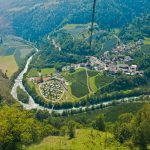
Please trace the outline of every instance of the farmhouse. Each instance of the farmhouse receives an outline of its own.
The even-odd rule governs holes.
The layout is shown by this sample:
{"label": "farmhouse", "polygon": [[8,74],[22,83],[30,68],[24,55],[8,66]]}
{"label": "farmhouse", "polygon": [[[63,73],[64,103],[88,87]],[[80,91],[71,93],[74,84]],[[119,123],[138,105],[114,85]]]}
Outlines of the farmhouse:
{"label": "farmhouse", "polygon": [[117,65],[117,70],[119,71],[128,72],[129,70],[129,65],[125,64],[121,64]]}
{"label": "farmhouse", "polygon": [[47,81],[51,80],[51,77],[47,76],[49,77],[43,77],[43,82],[47,82]]}
{"label": "farmhouse", "polygon": [[42,78],[40,77],[35,77],[34,80],[34,82],[38,84],[43,82]]}
{"label": "farmhouse", "polygon": [[91,56],[89,59],[90,62],[92,66],[95,65],[100,65],[101,63],[101,62],[97,57]]}
{"label": "farmhouse", "polygon": [[125,56],[124,61],[126,63],[133,61],[133,59],[129,56]]}
{"label": "farmhouse", "polygon": [[108,67],[108,71],[112,74],[116,74],[118,71],[117,66],[113,64],[109,64]]}
{"label": "farmhouse", "polygon": [[133,72],[137,71],[138,68],[137,65],[131,65],[130,67],[130,71]]}

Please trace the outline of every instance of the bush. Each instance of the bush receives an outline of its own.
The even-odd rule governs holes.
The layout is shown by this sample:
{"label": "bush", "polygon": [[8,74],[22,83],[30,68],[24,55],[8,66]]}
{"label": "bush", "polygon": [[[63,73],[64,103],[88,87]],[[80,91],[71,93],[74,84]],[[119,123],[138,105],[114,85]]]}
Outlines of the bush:
{"label": "bush", "polygon": [[19,87],[17,87],[17,94],[18,100],[22,102],[27,104],[28,102],[29,104],[29,98],[28,94]]}

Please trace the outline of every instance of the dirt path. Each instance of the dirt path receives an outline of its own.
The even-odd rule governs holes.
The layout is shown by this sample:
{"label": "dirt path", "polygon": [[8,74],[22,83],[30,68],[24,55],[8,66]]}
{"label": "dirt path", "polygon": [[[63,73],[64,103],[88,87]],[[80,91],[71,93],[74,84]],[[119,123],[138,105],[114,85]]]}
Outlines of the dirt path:
{"label": "dirt path", "polygon": [[88,73],[88,69],[86,67],[85,71],[86,70],[87,81],[87,85],[88,87],[89,93],[93,93],[93,92],[90,87],[89,78]]}

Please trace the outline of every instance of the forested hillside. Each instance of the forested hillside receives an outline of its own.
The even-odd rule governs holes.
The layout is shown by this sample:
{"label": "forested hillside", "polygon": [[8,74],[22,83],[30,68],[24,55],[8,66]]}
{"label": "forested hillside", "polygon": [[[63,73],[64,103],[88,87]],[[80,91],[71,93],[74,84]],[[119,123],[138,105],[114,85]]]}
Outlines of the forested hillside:
{"label": "forested hillside", "polygon": [[[88,0],[81,0],[83,1],[78,0],[74,1],[75,0],[47,0],[43,1],[39,0],[35,1],[27,1],[21,2],[18,0],[14,0],[14,2],[6,1],[6,3],[1,3],[1,7],[4,9],[1,9],[1,15],[2,23],[7,20],[8,24],[8,28],[13,28],[13,32],[17,32],[17,35],[21,36],[27,39],[35,40],[61,26],[64,24],[69,23],[80,24],[87,23],[91,22],[92,6],[92,1]],[[133,2],[129,0],[113,0],[105,1],[107,0],[97,1],[96,17],[96,23],[103,28],[108,29],[112,28],[121,27],[132,21],[136,17],[149,12],[150,11],[149,4],[149,0],[140,1],[142,0],[136,0]]]}

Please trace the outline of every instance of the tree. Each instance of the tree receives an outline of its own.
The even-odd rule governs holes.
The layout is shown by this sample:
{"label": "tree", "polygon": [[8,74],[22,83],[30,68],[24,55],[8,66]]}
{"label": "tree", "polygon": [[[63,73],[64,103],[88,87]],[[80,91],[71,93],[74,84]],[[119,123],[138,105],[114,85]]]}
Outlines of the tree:
{"label": "tree", "polygon": [[134,116],[130,113],[127,113],[119,116],[119,121],[115,124],[114,129],[114,133],[115,137],[120,143],[124,143],[125,142],[132,137],[133,133],[132,123],[133,117]]}
{"label": "tree", "polygon": [[133,137],[134,140],[133,140],[135,144],[140,146],[142,150],[143,149],[146,149],[147,145],[150,144],[150,103],[149,105],[145,105],[143,109],[140,111],[139,112],[136,117],[135,122],[135,128],[134,126],[135,131]]}
{"label": "tree", "polygon": [[105,131],[105,125],[104,114],[102,114],[98,116],[93,124],[93,127],[98,130],[103,131]]}
{"label": "tree", "polygon": [[68,134],[70,139],[74,138],[75,136],[75,123],[72,121],[71,120],[68,124]]}
{"label": "tree", "polygon": [[17,96],[20,101],[24,103],[29,103],[29,97],[25,91],[24,91],[19,87],[17,87]]}
{"label": "tree", "polygon": [[[17,108],[13,106],[11,107],[7,106],[3,106],[0,110],[0,149],[3,150],[7,150],[14,149],[16,150],[23,145],[27,145],[26,146],[38,141],[42,138],[50,133],[52,128],[48,125],[43,125],[35,119],[32,113],[17,107]],[[45,130],[48,128],[50,130]]]}
{"label": "tree", "polygon": [[38,120],[41,121],[42,121],[46,119],[50,118],[50,113],[46,110],[38,110],[35,115]]}

